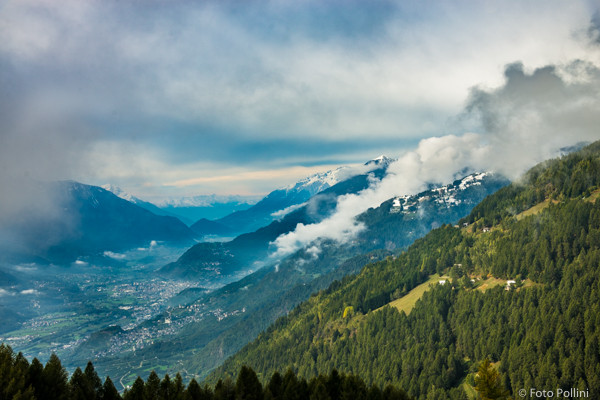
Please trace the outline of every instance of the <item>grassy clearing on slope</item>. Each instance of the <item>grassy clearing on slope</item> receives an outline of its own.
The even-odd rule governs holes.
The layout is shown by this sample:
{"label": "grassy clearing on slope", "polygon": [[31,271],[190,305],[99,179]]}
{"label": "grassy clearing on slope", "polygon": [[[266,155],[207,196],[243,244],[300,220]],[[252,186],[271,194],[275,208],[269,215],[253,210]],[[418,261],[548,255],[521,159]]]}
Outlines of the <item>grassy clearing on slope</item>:
{"label": "grassy clearing on slope", "polygon": [[479,283],[477,287],[477,290],[484,292],[494,287],[501,286],[506,286],[506,280],[501,279],[493,277],[491,277],[487,279],[480,282]]}
{"label": "grassy clearing on slope", "polygon": [[[557,204],[558,202],[557,200],[553,200],[547,199],[542,202],[516,215],[516,220],[521,220],[527,216],[536,215],[549,206],[549,205],[552,200],[552,203]],[[590,195],[590,200],[593,196],[593,193],[591,197]]]}
{"label": "grassy clearing on slope", "polygon": [[595,190],[584,200],[594,203],[599,197],[600,199],[600,188]]}
{"label": "grassy clearing on slope", "polygon": [[[413,289],[406,295],[387,304],[396,308],[400,311],[404,311],[407,315],[413,309],[416,303],[429,288],[433,284],[439,284],[439,280],[448,280],[449,278],[445,276],[441,277],[437,274],[435,274],[430,276],[429,280]],[[378,311],[384,307],[381,307],[375,311]]]}

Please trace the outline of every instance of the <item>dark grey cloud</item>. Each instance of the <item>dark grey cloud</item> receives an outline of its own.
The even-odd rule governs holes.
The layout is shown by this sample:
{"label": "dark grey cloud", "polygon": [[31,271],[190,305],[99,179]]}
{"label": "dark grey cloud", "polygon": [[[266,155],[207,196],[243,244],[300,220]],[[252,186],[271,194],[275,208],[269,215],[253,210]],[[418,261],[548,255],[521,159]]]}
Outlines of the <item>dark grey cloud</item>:
{"label": "dark grey cloud", "polygon": [[600,139],[600,69],[592,63],[576,60],[562,66],[546,66],[527,73],[521,63],[512,63],[505,68],[505,84],[494,90],[478,88],[473,89],[464,114],[471,119],[474,129],[485,134],[486,140],[497,150],[496,154],[508,159],[504,162],[500,159],[493,161],[497,168],[502,168],[512,176],[516,176],[534,163],[553,156],[559,148],[581,142],[588,142]]}

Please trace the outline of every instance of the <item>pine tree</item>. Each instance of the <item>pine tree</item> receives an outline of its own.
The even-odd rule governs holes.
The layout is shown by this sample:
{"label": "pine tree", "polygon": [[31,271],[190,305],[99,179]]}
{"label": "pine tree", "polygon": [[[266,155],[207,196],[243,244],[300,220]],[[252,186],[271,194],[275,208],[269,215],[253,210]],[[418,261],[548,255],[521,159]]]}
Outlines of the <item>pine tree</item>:
{"label": "pine tree", "polygon": [[282,383],[283,390],[283,394],[282,398],[286,400],[302,400],[299,395],[298,379],[292,370],[289,368],[283,378],[283,385]]}
{"label": "pine tree", "polygon": [[235,387],[233,383],[229,377],[224,380],[219,380],[216,385],[214,391],[214,400],[235,400]]}
{"label": "pine tree", "polygon": [[67,373],[56,354],[52,353],[43,370],[43,388],[41,395],[38,400],[65,400],[68,396],[68,392]]}
{"label": "pine tree", "polygon": [[236,400],[263,400],[263,391],[262,386],[255,373],[250,367],[244,365],[241,369],[238,376],[236,383],[235,390],[236,396]]}
{"label": "pine tree", "polygon": [[7,398],[9,394],[6,389],[7,389],[11,376],[13,360],[14,355],[11,347],[3,344],[0,344],[0,393],[3,398]]}
{"label": "pine tree", "polygon": [[182,376],[178,373],[177,373],[173,382],[172,383],[173,398],[176,400],[183,400],[184,396],[185,388],[184,388]]}
{"label": "pine tree", "polygon": [[34,394],[37,399],[42,399],[43,381],[43,370],[44,368],[40,361],[36,358],[34,358],[31,363],[29,367],[28,376],[29,384],[33,387]]}
{"label": "pine tree", "polygon": [[322,380],[318,380],[314,387],[312,391],[311,390],[310,400],[331,400],[331,399],[328,392],[324,382]]}
{"label": "pine tree", "polygon": [[98,398],[102,389],[102,382],[94,368],[92,362],[89,360],[84,371],[84,375],[88,383],[92,389],[92,393],[90,395],[89,399],[92,400]]}
{"label": "pine tree", "polygon": [[36,400],[32,387],[28,387],[25,391],[20,391],[11,399],[14,400]]}
{"label": "pine tree", "polygon": [[160,387],[161,383],[160,379],[153,369],[149,375],[145,385],[145,400],[159,400]]}
{"label": "pine tree", "polygon": [[125,391],[123,398],[125,400],[146,400],[146,391],[145,384],[142,378],[138,376],[134,383],[130,389]]}
{"label": "pine tree", "polygon": [[93,392],[92,388],[81,369],[78,366],[70,378],[69,385],[69,400],[84,400],[91,399],[95,398]]}
{"label": "pine tree", "polygon": [[265,390],[265,400],[282,400],[283,390],[283,379],[279,372],[274,372],[272,376],[270,381]]}
{"label": "pine tree", "polygon": [[118,392],[109,376],[107,376],[100,392],[100,394],[99,398],[102,400],[119,400],[122,398],[121,397]]}
{"label": "pine tree", "polygon": [[202,389],[199,385],[195,379],[192,379],[188,385],[187,389],[185,393],[185,399],[188,400],[206,400]]}
{"label": "pine tree", "polygon": [[173,387],[172,383],[168,374],[165,374],[164,378],[163,379],[160,384],[160,386],[158,398],[162,400],[173,400],[175,399],[173,391]]}
{"label": "pine tree", "polygon": [[410,398],[405,392],[390,385],[387,385],[383,392],[383,398],[387,400],[409,400]]}
{"label": "pine tree", "polygon": [[333,369],[326,383],[327,390],[331,399],[332,400],[339,400],[341,392],[341,379],[337,370]]}
{"label": "pine tree", "polygon": [[373,384],[369,389],[367,395],[367,400],[383,400],[383,396],[382,392],[378,387]]}
{"label": "pine tree", "polygon": [[475,388],[482,398],[482,400],[502,400],[508,398],[508,392],[502,388],[499,372],[491,365],[490,361],[487,357],[480,365],[475,380],[476,385]]}
{"label": "pine tree", "polygon": [[27,398],[33,394],[33,390],[28,382],[29,363],[20,352],[15,358],[12,348],[10,346],[0,345],[0,398],[12,399],[13,398]]}

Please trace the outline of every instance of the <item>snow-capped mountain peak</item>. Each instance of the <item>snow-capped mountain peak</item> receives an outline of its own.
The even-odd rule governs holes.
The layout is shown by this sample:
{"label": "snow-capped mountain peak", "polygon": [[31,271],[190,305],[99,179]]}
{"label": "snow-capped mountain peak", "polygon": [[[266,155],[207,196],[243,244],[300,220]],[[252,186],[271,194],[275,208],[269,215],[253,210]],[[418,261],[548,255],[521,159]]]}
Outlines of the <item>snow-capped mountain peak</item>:
{"label": "snow-capped mountain peak", "polygon": [[381,167],[386,166],[396,160],[383,155],[381,155],[365,163],[366,166],[373,165],[379,166]]}
{"label": "snow-capped mountain peak", "polygon": [[324,190],[332,186],[345,179],[342,175],[342,171],[346,171],[350,167],[338,167],[338,168],[326,172],[314,174],[284,188],[287,192],[294,191],[299,192],[305,190],[309,192],[311,196]]}
{"label": "snow-capped mountain peak", "polygon": [[376,169],[385,168],[395,160],[383,155],[381,155],[359,166],[343,166],[326,172],[314,174],[283,188],[286,192],[294,191],[298,192],[304,190],[308,191],[311,196],[354,176],[368,173]]}

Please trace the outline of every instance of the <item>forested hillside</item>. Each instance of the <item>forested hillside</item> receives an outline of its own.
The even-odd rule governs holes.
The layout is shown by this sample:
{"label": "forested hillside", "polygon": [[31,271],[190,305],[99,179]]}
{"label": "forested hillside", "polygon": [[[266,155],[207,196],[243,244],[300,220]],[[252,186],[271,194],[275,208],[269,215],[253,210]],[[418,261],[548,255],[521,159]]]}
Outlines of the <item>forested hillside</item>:
{"label": "forested hillside", "polygon": [[[311,376],[337,368],[341,371],[360,375],[369,384],[395,384],[419,399],[463,398],[473,390],[475,372],[481,361],[488,357],[499,371],[503,387],[514,396],[521,388],[589,390],[589,398],[600,398],[600,202],[596,200],[600,191],[600,146],[597,142],[574,154],[538,165],[525,175],[521,181],[502,189],[482,202],[459,227],[443,226],[419,240],[400,256],[365,266],[359,274],[346,278],[313,296],[277,322],[212,374],[211,381],[232,373],[247,363],[264,379],[275,371],[290,368],[302,376]],[[408,314],[386,304],[405,295],[436,273],[451,277],[445,284],[433,284]]]}

